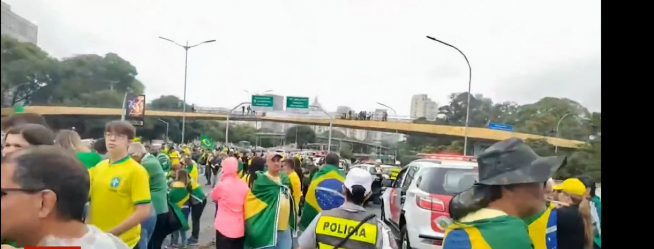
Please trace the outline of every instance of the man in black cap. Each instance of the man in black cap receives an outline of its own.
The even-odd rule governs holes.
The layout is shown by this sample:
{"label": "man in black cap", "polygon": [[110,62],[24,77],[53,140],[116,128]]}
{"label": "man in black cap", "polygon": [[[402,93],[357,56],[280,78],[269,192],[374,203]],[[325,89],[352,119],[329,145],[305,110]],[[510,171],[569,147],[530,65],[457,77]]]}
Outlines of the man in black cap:
{"label": "man in black cap", "polygon": [[450,203],[450,215],[456,222],[448,227],[445,235],[443,247],[445,249],[457,244],[465,243],[470,244],[472,249],[477,245],[484,245],[493,248],[513,249],[532,248],[532,243],[526,226],[521,218],[529,217],[542,211],[546,206],[544,185],[555,171],[566,163],[565,156],[540,157],[527,145],[521,139],[511,138],[494,144],[478,156],[479,172],[479,180],[472,188],[455,196]]}

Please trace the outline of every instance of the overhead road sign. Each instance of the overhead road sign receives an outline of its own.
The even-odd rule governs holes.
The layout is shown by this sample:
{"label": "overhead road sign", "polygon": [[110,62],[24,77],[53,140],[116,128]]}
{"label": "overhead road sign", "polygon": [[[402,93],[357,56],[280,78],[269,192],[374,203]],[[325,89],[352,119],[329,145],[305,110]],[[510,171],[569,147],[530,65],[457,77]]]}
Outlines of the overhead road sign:
{"label": "overhead road sign", "polygon": [[494,123],[489,123],[488,126],[489,129],[496,130],[512,132],[514,131],[514,129],[513,125],[508,124]]}
{"label": "overhead road sign", "polygon": [[252,95],[251,100],[251,108],[257,111],[272,111],[273,109],[273,104],[274,100],[272,96],[258,95]]}
{"label": "overhead road sign", "polygon": [[299,97],[287,96],[286,101],[286,111],[288,112],[297,113],[308,114],[309,112],[309,98],[307,97]]}

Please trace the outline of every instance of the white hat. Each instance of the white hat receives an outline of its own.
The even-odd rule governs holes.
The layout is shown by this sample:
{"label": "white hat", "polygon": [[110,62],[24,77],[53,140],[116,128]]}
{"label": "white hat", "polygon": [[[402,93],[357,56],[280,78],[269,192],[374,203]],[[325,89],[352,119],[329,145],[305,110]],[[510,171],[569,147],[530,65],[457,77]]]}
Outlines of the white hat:
{"label": "white hat", "polygon": [[369,172],[365,170],[358,168],[352,168],[348,173],[345,179],[344,184],[347,189],[351,191],[353,186],[358,185],[364,187],[366,191],[365,194],[369,194],[371,191],[371,186],[373,182],[373,178]]}

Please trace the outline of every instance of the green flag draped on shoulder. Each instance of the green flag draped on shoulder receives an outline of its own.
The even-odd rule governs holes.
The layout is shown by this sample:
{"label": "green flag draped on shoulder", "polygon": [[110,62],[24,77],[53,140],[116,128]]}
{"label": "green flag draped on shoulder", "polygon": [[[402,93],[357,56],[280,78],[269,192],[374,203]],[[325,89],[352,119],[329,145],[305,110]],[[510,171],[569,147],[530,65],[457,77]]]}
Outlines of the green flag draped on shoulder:
{"label": "green flag draped on shoulder", "polygon": [[189,228],[187,220],[188,220],[183,214],[181,210],[180,204],[185,203],[189,199],[190,195],[187,187],[184,183],[180,182],[173,182],[170,186],[168,195],[170,207],[172,208],[172,210],[179,219],[181,221],[183,230],[188,230]]}
{"label": "green flag draped on shoulder", "polygon": [[448,226],[444,236],[443,249],[473,249],[477,248],[496,249],[519,249],[532,248],[532,243],[527,226],[522,220],[516,217],[505,215],[467,222],[456,222]]}
{"label": "green flag draped on shoulder", "polygon": [[207,136],[203,135],[201,135],[201,140],[200,138],[201,145],[203,149],[214,149],[215,147],[212,139]]}
{"label": "green flag draped on shoulder", "polygon": [[335,166],[333,165],[324,165],[319,171],[315,173],[308,188],[307,193],[305,197],[306,205],[304,205],[299,225],[301,230],[303,230],[311,223],[318,213],[324,210],[328,210],[339,207],[345,202],[345,198],[342,192],[344,178],[344,173]]}
{"label": "green flag draped on shoulder", "polygon": [[[290,203],[294,203],[290,190],[290,178],[285,174],[280,172],[281,185],[272,180],[262,172],[256,172],[257,178],[246,198],[244,207],[245,225],[245,243],[247,248],[256,249],[276,245],[277,241],[277,228],[279,216],[279,209],[280,193],[288,196]],[[291,213],[289,217],[289,225],[292,230],[295,230],[295,218],[297,215],[294,205],[291,205]]]}

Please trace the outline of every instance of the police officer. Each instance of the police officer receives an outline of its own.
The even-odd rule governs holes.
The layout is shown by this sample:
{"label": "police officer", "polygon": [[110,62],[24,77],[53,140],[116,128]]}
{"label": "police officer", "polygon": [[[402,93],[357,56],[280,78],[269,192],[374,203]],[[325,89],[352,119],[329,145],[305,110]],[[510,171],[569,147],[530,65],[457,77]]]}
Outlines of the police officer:
{"label": "police officer", "polygon": [[399,167],[393,167],[392,166],[391,171],[389,175],[389,179],[392,180],[396,180],[398,175],[399,175],[400,169]]}
{"label": "police officer", "polygon": [[[340,248],[373,249],[382,248],[383,240],[381,227],[376,218],[369,219],[362,223],[366,218],[370,218],[373,213],[367,211],[362,207],[368,197],[370,197],[371,193],[373,179],[370,177],[370,173],[363,169],[355,168],[349,171],[344,182],[343,191],[345,195],[345,203],[340,207],[319,213],[309,225],[298,239],[299,248],[304,249],[331,248],[338,245],[351,233],[349,239],[342,244]],[[361,223],[360,229],[354,229]]]}

